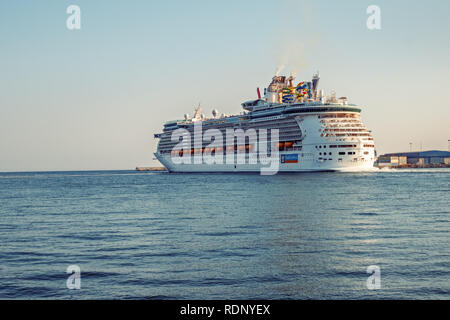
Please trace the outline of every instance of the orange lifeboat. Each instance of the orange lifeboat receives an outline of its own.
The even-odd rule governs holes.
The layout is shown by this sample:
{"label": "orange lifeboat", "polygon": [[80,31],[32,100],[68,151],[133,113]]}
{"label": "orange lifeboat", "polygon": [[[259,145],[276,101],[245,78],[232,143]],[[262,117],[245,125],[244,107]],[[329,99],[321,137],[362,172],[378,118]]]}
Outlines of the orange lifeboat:
{"label": "orange lifeboat", "polygon": [[284,148],[285,144],[284,142],[280,142],[279,145],[279,149],[280,149]]}
{"label": "orange lifeboat", "polygon": [[289,142],[285,142],[285,147],[288,148],[293,146],[294,142],[292,141],[287,141]]}

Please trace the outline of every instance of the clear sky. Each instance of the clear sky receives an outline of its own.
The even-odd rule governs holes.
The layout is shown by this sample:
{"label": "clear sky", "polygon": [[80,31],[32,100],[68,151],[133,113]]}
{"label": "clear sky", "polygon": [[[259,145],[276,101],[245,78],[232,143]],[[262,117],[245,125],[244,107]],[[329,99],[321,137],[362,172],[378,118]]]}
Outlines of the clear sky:
{"label": "clear sky", "polygon": [[[363,121],[373,133],[378,153],[408,151],[412,141],[414,150],[446,149],[450,138],[450,18],[450,0],[413,1],[349,1],[245,1],[168,1],[82,0],[2,1],[0,5],[0,171],[132,169],[136,166],[157,165],[153,158],[157,140],[153,139],[153,133],[160,132],[165,121],[182,118],[184,113],[192,114],[199,101],[208,116],[215,107],[222,113],[240,113],[240,103],[256,97],[256,87],[265,88],[279,65],[285,65],[284,73],[296,72],[297,80],[309,79],[319,69],[321,76],[321,87],[327,92],[334,88],[339,96],[347,96],[350,102],[361,105]],[[66,9],[71,3],[81,7],[81,30],[67,30],[66,25]],[[373,3],[381,8],[381,30],[368,30],[366,8]]]}

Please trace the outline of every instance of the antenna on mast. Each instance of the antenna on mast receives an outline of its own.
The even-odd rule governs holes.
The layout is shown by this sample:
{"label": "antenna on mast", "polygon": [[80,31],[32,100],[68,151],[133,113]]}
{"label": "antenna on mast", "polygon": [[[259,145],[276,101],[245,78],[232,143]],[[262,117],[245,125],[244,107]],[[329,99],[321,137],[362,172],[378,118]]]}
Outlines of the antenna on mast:
{"label": "antenna on mast", "polygon": [[198,107],[195,109],[193,117],[195,119],[201,119],[201,108],[200,103],[199,101]]}

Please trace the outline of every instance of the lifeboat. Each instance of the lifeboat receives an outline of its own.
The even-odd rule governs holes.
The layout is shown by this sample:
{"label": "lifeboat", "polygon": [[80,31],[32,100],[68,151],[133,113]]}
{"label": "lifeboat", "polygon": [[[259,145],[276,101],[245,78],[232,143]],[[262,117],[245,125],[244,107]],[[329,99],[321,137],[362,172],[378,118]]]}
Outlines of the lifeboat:
{"label": "lifeboat", "polygon": [[279,149],[280,149],[284,148],[285,144],[284,142],[280,142],[279,145]]}
{"label": "lifeboat", "polygon": [[288,148],[293,146],[294,142],[292,141],[287,141],[289,142],[285,142],[285,147]]}

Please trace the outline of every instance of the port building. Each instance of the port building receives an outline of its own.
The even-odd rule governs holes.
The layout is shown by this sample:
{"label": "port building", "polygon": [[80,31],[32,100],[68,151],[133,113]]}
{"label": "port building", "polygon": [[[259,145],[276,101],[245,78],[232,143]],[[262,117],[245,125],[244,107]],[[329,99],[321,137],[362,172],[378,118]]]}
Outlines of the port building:
{"label": "port building", "polygon": [[390,153],[379,156],[377,163],[379,167],[412,166],[422,166],[426,167],[439,166],[450,166],[450,152],[446,151],[434,150],[429,151],[417,152]]}

